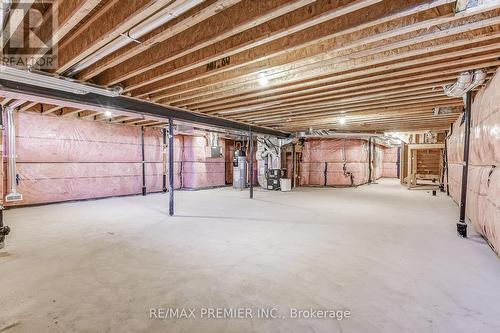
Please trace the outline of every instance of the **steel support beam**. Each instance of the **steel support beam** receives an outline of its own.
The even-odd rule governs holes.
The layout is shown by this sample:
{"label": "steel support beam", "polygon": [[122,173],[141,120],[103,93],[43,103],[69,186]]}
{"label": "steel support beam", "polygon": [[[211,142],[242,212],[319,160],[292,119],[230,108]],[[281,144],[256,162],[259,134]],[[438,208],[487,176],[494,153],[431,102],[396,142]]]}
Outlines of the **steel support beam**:
{"label": "steel support beam", "polygon": [[206,125],[220,128],[238,130],[246,132],[250,129],[255,133],[264,134],[284,138],[290,134],[265,127],[249,125],[241,122],[226,119],[188,111],[178,108],[158,104],[124,96],[112,97],[100,95],[94,93],[78,94],[51,89],[44,87],[35,86],[17,82],[0,79],[0,90],[12,94],[17,95],[22,94],[24,99],[32,101],[52,99],[63,102],[74,103],[84,106],[89,106],[118,111],[127,112],[166,119],[172,118],[176,120]]}
{"label": "steel support beam", "polygon": [[460,216],[459,221],[457,224],[457,234],[462,237],[467,238],[466,210],[467,190],[468,175],[469,155],[470,131],[471,119],[472,91],[468,91],[466,95],[465,111],[464,115],[465,119],[464,128],[464,149],[463,160],[462,183],[461,193],[460,212]]}
{"label": "steel support beam", "polygon": [[174,152],[173,148],[174,142],[174,138],[173,119],[169,118],[168,124],[169,128],[169,145],[168,143],[169,149],[169,162],[168,160],[169,168],[169,215],[172,216],[174,215]]}

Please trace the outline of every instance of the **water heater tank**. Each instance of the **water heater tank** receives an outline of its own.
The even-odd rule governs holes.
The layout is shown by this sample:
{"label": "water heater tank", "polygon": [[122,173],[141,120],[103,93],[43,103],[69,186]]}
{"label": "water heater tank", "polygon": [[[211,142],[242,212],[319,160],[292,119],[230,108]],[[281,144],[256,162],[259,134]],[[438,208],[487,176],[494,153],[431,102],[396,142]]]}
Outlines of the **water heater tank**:
{"label": "water heater tank", "polygon": [[244,150],[235,150],[233,158],[233,188],[241,190],[245,189],[247,185],[246,181],[247,177],[246,158]]}

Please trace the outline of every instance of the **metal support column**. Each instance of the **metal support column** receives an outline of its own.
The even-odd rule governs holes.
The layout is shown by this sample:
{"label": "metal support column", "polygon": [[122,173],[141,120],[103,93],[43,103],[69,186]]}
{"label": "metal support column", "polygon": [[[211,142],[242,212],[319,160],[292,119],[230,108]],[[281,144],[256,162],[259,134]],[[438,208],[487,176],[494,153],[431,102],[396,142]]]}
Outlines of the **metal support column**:
{"label": "metal support column", "polygon": [[444,147],[442,159],[443,166],[442,170],[441,181],[439,187],[439,188],[441,192],[445,192],[445,176],[446,178],[446,185],[448,188],[448,183],[447,170],[448,166],[447,159],[448,152],[447,143],[447,131],[446,134],[444,141]]}
{"label": "metal support column", "polygon": [[296,152],[295,143],[292,143],[292,160],[291,177],[291,187],[294,188],[295,186],[295,172],[296,156]]}
{"label": "metal support column", "polygon": [[400,177],[400,173],[401,169],[400,171],[401,163],[401,147],[398,147],[397,150],[397,176],[398,180]]}
{"label": "metal support column", "polygon": [[167,148],[167,132],[166,128],[163,128],[162,130],[163,142],[163,166],[162,185],[162,189],[164,193],[167,192],[166,182],[167,172],[166,162],[167,160],[167,156],[166,152]]}
{"label": "metal support column", "polygon": [[467,237],[466,210],[467,188],[468,175],[469,155],[470,130],[471,122],[471,113],[472,95],[472,91],[468,91],[466,95],[466,104],[464,118],[465,116],[464,131],[464,145],[462,181],[461,195],[460,210],[460,218],[457,224],[457,232],[459,236],[463,237]]}
{"label": "metal support column", "polygon": [[173,118],[169,118],[169,134],[168,132],[169,138],[169,174],[169,215],[172,216],[174,215],[174,153],[173,149],[174,139]]}
{"label": "metal support column", "polygon": [[372,138],[370,137],[368,141],[368,164],[369,172],[368,179],[368,183],[371,183],[372,181],[372,162],[371,164],[372,156]]}
{"label": "metal support column", "polygon": [[145,153],[144,134],[144,128],[145,127],[141,126],[141,138],[142,158],[142,195],[145,196],[146,194],[146,184],[145,165]]}
{"label": "metal support column", "polygon": [[250,127],[249,134],[249,150],[250,148],[249,157],[249,173],[250,193],[250,199],[253,199],[253,185],[254,165],[254,152],[253,135],[252,130]]}

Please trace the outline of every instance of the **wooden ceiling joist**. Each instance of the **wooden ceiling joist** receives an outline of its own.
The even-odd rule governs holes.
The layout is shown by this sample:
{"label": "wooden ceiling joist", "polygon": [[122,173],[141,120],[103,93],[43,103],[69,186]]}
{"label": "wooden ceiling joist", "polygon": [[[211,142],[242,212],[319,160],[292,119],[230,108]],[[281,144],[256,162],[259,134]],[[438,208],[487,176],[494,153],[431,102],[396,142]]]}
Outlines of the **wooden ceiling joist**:
{"label": "wooden ceiling joist", "polygon": [[[174,110],[182,109],[213,117],[288,131],[300,131],[310,128],[349,131],[378,131],[404,129],[448,128],[450,123],[457,119],[460,113],[434,114],[434,107],[452,106],[459,111],[463,105],[462,98],[450,98],[444,94],[442,86],[454,82],[461,72],[482,68],[487,70],[487,82],[500,65],[500,2],[491,1],[475,2],[456,0],[268,0],[207,0],[191,5],[188,0],[141,0],[125,2],[118,0],[57,0],[59,25],[51,36],[48,32],[49,16],[45,17],[37,31],[46,40],[59,41],[57,74],[63,75],[76,74],[77,79],[104,86],[121,85],[125,94],[136,99],[150,101]],[[162,127],[166,122],[142,112],[137,115],[111,115],[103,108],[88,106],[87,110],[35,103],[27,99],[20,111],[29,110],[55,116],[66,116],[133,126]],[[122,41],[131,30],[142,27],[182,6],[191,8],[173,16],[161,25],[146,29],[134,40]],[[339,125],[338,117],[345,117],[346,125]],[[6,106],[9,100],[4,99],[1,104]],[[149,104],[153,109],[161,106]]]}
{"label": "wooden ceiling joist", "polygon": [[[378,19],[385,23],[384,15],[387,15],[388,6],[397,6],[400,11],[408,2],[401,2],[386,2],[371,6],[362,11],[359,10],[338,19],[327,21],[309,28],[263,44],[261,43],[252,49],[244,50],[237,54],[231,56],[230,64],[210,71],[202,66],[190,72],[179,75],[172,76],[173,71],[168,74],[170,78],[159,80],[161,73],[155,72],[153,81],[149,80],[142,80],[148,85],[138,84],[129,80],[124,82],[128,89],[133,89],[132,94],[140,97],[146,94],[155,94],[166,88],[172,89],[182,89],[186,84],[192,86],[193,81],[208,78],[204,81],[219,79],[226,80],[231,78],[231,72],[235,78],[251,75],[260,70],[273,71],[273,67],[293,62],[292,59],[301,60],[329,50],[326,44],[333,46],[339,37],[352,35],[358,30],[374,31],[372,27],[365,21],[374,16],[373,24],[380,24]],[[218,55],[223,58],[227,53]],[[452,13],[451,7],[447,12]],[[204,86],[209,82],[203,82]],[[144,88],[138,89],[139,85]],[[221,75],[228,72],[226,75]]]}
{"label": "wooden ceiling joist", "polygon": [[[226,0],[219,0],[191,15],[184,17],[168,29],[156,34],[152,33],[141,39],[141,43],[137,45],[131,45],[114,57],[107,57],[91,68],[82,72],[78,77],[82,79],[88,79],[96,76],[95,81],[110,85],[118,83],[141,72],[196,51],[244,31],[257,24],[262,23],[308,4],[316,0],[303,0],[290,2],[286,0],[259,2],[251,0],[242,1]],[[141,63],[138,67],[136,56],[143,52],[142,58],[148,59],[148,63]],[[180,37],[180,32],[187,32]],[[215,33],[212,28],[218,29]],[[221,7],[227,9],[221,11]],[[219,35],[214,36],[219,31]]]}

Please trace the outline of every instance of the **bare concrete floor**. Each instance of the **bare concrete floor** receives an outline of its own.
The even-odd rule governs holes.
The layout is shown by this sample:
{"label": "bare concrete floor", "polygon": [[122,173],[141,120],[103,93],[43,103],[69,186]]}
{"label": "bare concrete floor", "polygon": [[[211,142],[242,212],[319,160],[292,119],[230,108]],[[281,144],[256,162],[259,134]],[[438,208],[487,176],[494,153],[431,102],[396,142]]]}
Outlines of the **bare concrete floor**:
{"label": "bare concrete floor", "polygon": [[[458,207],[442,193],[435,197],[424,191],[409,191],[395,181],[383,180],[378,184],[352,189],[324,189],[302,188],[290,193],[256,191],[256,200],[247,199],[248,193],[224,189],[176,193],[177,217],[167,217],[168,195],[161,194],[42,206],[7,211],[5,220],[13,228],[5,250],[0,256],[0,330],[11,332],[379,332],[500,332],[500,263],[496,256],[478,235],[465,240],[454,236]],[[284,319],[200,319],[200,310],[209,307],[232,308],[277,308]],[[349,309],[351,318],[340,321],[333,319],[292,319],[288,314],[293,309]],[[149,319],[150,308],[195,308],[197,319]]]}

